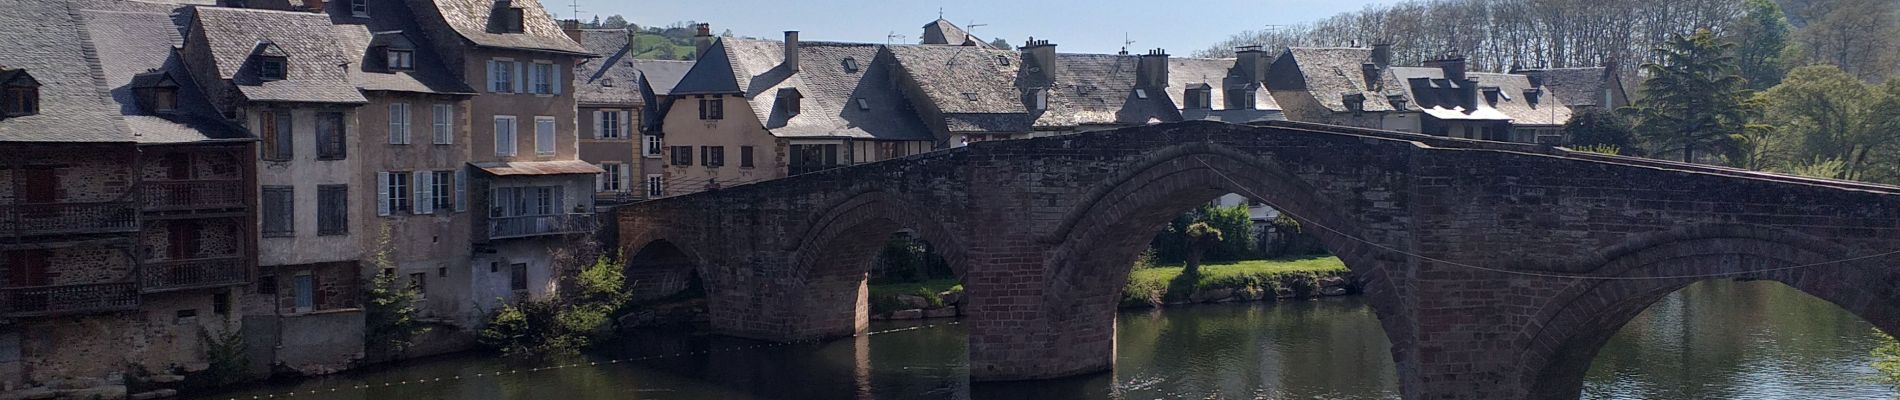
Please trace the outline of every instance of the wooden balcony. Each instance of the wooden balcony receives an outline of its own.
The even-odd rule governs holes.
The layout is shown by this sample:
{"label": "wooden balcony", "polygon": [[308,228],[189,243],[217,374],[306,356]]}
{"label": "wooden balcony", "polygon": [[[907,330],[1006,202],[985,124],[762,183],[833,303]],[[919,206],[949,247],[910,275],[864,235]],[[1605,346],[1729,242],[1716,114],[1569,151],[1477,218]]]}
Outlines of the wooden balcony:
{"label": "wooden balcony", "polygon": [[138,211],[128,202],[105,202],[101,203],[67,203],[0,205],[0,237],[19,237],[37,235],[46,235],[135,232],[139,229],[137,221]]}
{"label": "wooden balcony", "polygon": [[488,221],[488,239],[503,239],[565,234],[592,233],[597,227],[595,214],[591,213],[537,216],[503,217],[490,217]]}
{"label": "wooden balcony", "polygon": [[244,259],[238,256],[182,260],[147,261],[141,266],[139,289],[140,293],[153,293],[241,285],[248,282],[249,276]]}
{"label": "wooden balcony", "polygon": [[183,180],[181,181],[149,181],[144,183],[141,192],[143,200],[143,209],[147,211],[174,211],[243,208],[248,188],[238,180]]}
{"label": "wooden balcony", "polygon": [[26,317],[132,310],[139,307],[139,293],[136,283],[109,283],[0,289],[0,314],[9,317]]}

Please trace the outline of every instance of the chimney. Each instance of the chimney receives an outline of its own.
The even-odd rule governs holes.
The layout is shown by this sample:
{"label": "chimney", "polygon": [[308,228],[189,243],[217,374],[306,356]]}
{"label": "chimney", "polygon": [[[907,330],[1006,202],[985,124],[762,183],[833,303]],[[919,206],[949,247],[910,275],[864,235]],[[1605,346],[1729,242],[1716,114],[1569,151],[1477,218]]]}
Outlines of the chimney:
{"label": "chimney", "polygon": [[582,42],[581,22],[576,19],[561,20],[561,26],[565,34],[571,39],[578,43]]}
{"label": "chimney", "polygon": [[784,49],[783,64],[788,70],[797,71],[800,69],[799,58],[799,31],[784,31]]}
{"label": "chimney", "polygon": [[1046,81],[1053,81],[1059,66],[1056,60],[1056,45],[1046,40],[1036,40],[1032,36],[1021,50],[1026,63],[1034,74]]}
{"label": "chimney", "polygon": [[1391,65],[1392,55],[1392,44],[1388,42],[1377,42],[1372,47],[1372,61],[1378,68],[1383,69],[1387,68]]}
{"label": "chimney", "polygon": [[303,0],[304,6],[307,11],[316,12],[321,12],[325,11],[325,0]]}
{"label": "chimney", "polygon": [[702,59],[713,43],[713,38],[710,32],[710,24],[706,23],[700,23],[696,25],[696,33],[694,37],[694,41],[696,49],[694,60]]}
{"label": "chimney", "polygon": [[1169,86],[1169,61],[1170,55],[1163,49],[1156,48],[1140,56],[1137,67],[1137,87],[1146,88],[1163,88]]}
{"label": "chimney", "polygon": [[1442,70],[1444,76],[1455,84],[1464,84],[1467,80],[1466,62],[1465,57],[1454,55],[1443,59],[1428,61],[1425,66],[1431,68],[1438,68]]}
{"label": "chimney", "polygon": [[1365,89],[1363,90],[1374,92],[1382,91],[1382,74],[1383,70],[1377,63],[1364,63],[1362,66],[1362,77],[1365,82]]}
{"label": "chimney", "polygon": [[1257,45],[1237,47],[1236,52],[1236,63],[1235,67],[1240,76],[1247,79],[1251,82],[1265,81],[1268,69],[1267,53],[1261,46]]}

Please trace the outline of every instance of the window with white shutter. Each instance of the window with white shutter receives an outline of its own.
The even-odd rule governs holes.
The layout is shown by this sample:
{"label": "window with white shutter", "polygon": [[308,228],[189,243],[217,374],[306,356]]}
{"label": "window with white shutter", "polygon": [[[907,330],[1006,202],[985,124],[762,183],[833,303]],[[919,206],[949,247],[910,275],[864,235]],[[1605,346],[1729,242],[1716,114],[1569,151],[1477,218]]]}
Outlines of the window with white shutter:
{"label": "window with white shutter", "polygon": [[414,181],[413,188],[414,192],[413,203],[413,213],[418,215],[433,214],[434,206],[433,202],[434,198],[433,194],[434,184],[433,180],[434,174],[427,171],[420,171],[414,174]]}
{"label": "window with white shutter", "polygon": [[556,124],[553,117],[535,117],[536,127],[535,135],[536,153],[539,155],[553,155],[556,151]]}
{"label": "window with white shutter", "polygon": [[454,113],[452,104],[437,104],[433,106],[433,114],[434,118],[433,122],[434,144],[452,144],[454,135],[453,126]]}
{"label": "window with white shutter", "polygon": [[447,212],[459,206],[454,203],[454,195],[458,190],[451,185],[455,180],[455,171],[433,171],[431,181],[431,207],[433,212],[438,213]]}
{"label": "window with white shutter", "polygon": [[509,93],[524,93],[524,78],[523,63],[519,62],[508,62],[511,66],[512,80],[511,78],[512,86]]}
{"label": "window with white shutter", "polygon": [[396,145],[405,145],[410,144],[410,136],[411,118],[410,105],[407,103],[393,103],[389,105],[389,143]]}
{"label": "window with white shutter", "polygon": [[647,158],[659,158],[662,156],[663,148],[662,138],[657,135],[644,135],[644,146],[643,155]]}
{"label": "window with white shutter", "polygon": [[654,174],[650,174],[646,176],[646,189],[648,198],[656,198],[663,197],[664,193],[663,183],[663,179],[662,175]]}
{"label": "window with white shutter", "polygon": [[517,144],[515,132],[516,126],[516,118],[512,116],[503,116],[499,115],[494,117],[494,128],[495,154],[498,156],[515,156]]}
{"label": "window with white shutter", "polygon": [[387,211],[386,216],[401,212],[411,211],[411,173],[403,171],[392,171],[384,173],[387,178],[383,185],[384,189],[380,192],[386,193],[385,210],[378,211]]}
{"label": "window with white shutter", "polygon": [[378,172],[376,184],[377,190],[377,204],[379,216],[386,216],[390,215],[392,211],[390,205],[390,187],[388,184],[391,178],[391,173],[387,172]]}
{"label": "window with white shutter", "polygon": [[456,169],[454,177],[454,208],[456,212],[464,212],[467,210],[468,198],[467,194],[468,182],[468,176],[466,170],[462,169]]}

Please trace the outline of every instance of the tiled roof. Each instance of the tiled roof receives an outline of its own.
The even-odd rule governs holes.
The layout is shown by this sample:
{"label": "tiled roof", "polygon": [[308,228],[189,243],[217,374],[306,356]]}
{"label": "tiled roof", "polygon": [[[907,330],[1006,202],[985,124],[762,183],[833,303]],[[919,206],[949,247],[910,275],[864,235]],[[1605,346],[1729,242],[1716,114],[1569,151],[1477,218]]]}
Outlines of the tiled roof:
{"label": "tiled roof", "polygon": [[451,29],[470,42],[480,46],[574,54],[591,54],[565,34],[538,0],[512,0],[509,4],[523,9],[523,33],[490,33],[490,18],[495,15],[496,0],[408,0],[412,6],[433,9]]}
{"label": "tiled roof", "polygon": [[[1526,75],[1468,72],[1467,77],[1477,79],[1478,88],[1497,88],[1499,95],[1496,102],[1488,102],[1482,90],[1477,91],[1476,109],[1459,109],[1463,116],[1439,112],[1431,115],[1444,119],[1493,119],[1508,118],[1516,125],[1560,125],[1568,121],[1573,111],[1560,99],[1547,94],[1542,95],[1536,105],[1531,105],[1526,95],[1527,90],[1535,88]],[[1394,67],[1390,69],[1392,76],[1409,81],[1413,79],[1429,79],[1430,84],[1444,87],[1437,89],[1428,89],[1411,84],[1405,85],[1407,95],[1419,107],[1428,107],[1440,103],[1449,103],[1456,86],[1461,84],[1446,80],[1442,69],[1418,67]],[[1424,90],[1430,90],[1441,93],[1420,93]],[[1442,109],[1454,109],[1447,104]]]}
{"label": "tiled roof", "polygon": [[1567,105],[1576,106],[1599,106],[1604,100],[1604,91],[1610,89],[1611,83],[1606,82],[1606,69],[1601,67],[1590,68],[1569,68],[1520,70],[1518,73],[1530,76]]}
{"label": "tiled roof", "polygon": [[[365,39],[352,40],[343,26],[333,26],[329,17],[324,14],[210,7],[196,7],[197,23],[205,32],[217,73],[220,78],[233,80],[245,98],[252,101],[274,101],[328,103],[362,103],[366,101],[352,81],[351,74],[344,68],[354,68],[362,62],[355,50],[345,49],[352,43],[367,43]],[[251,74],[250,60],[257,49],[272,47],[282,48],[287,55],[287,74],[285,80],[261,82]]]}
{"label": "tiled roof", "polygon": [[[130,2],[96,3],[114,10],[86,10],[80,12],[86,30],[99,52],[98,64],[111,99],[116,103],[119,113],[136,140],[142,143],[180,143],[213,140],[246,138],[250,135],[239,127],[222,119],[201,93],[172,51],[183,41],[167,7],[156,8],[142,7]],[[176,108],[172,113],[161,115],[141,108],[134,93],[136,87],[156,85],[168,77],[176,84]]]}
{"label": "tiled roof", "polygon": [[1178,112],[1162,96],[1150,96],[1146,99],[1139,98],[1134,91],[1137,74],[1138,56],[1095,54],[1058,54],[1056,62],[1060,64],[1053,82],[1044,81],[1029,73],[1019,74],[1019,86],[1027,88],[1049,88],[1047,110],[1030,112],[1037,117],[1033,126],[1040,128],[1063,128],[1084,125],[1142,124],[1152,120],[1179,121]]}
{"label": "tiled roof", "polygon": [[498,176],[527,176],[550,175],[597,174],[604,172],[601,168],[585,161],[577,160],[569,160],[565,161],[511,162],[488,162],[472,163],[477,167],[490,174]]}
{"label": "tiled roof", "polygon": [[1028,132],[1033,118],[1028,115],[1023,102],[1023,95],[1015,81],[1022,60],[1019,52],[968,47],[955,47],[912,45],[887,46],[898,66],[911,79],[915,80],[923,98],[918,101],[928,101],[942,111],[946,128],[952,132]]}
{"label": "tiled roof", "polygon": [[[880,45],[820,42],[801,42],[798,51],[800,70],[792,71],[783,66],[784,42],[723,38],[688,75],[708,74],[732,76],[739,92],[743,92],[759,122],[773,134],[780,137],[846,137],[889,140],[929,140],[933,138],[894,84],[892,62]],[[802,95],[799,114],[790,115],[778,105],[779,92],[790,88]],[[728,60],[724,71],[708,63],[716,60]],[[848,58],[857,65],[855,72],[843,66]],[[685,89],[675,88],[675,94],[686,93]]]}
{"label": "tiled roof", "polygon": [[0,42],[7,46],[0,53],[0,69],[22,69],[41,84],[39,114],[0,120],[0,141],[25,142],[130,142],[134,140],[119,115],[116,104],[109,101],[108,92],[103,86],[104,76],[97,70],[89,67],[98,54],[82,30],[68,1],[36,0],[0,0],[0,36]]}
{"label": "tiled roof", "polygon": [[633,66],[629,32],[624,29],[588,29],[580,31],[580,42],[588,51],[604,57],[576,64],[574,75],[576,79],[575,94],[578,102],[585,104],[632,104],[640,100],[637,87],[640,71]]}
{"label": "tiled roof", "polygon": [[1392,111],[1393,107],[1387,100],[1386,95],[1400,93],[1403,83],[1391,78],[1392,74],[1382,74],[1386,81],[1379,86],[1382,90],[1376,92],[1369,90],[1362,68],[1364,64],[1371,61],[1371,49],[1359,48],[1305,48],[1295,47],[1289,49],[1282,57],[1292,57],[1291,61],[1304,79],[1305,92],[1316,99],[1319,105],[1329,112],[1348,112],[1343,100],[1346,94],[1357,93],[1364,94],[1366,98],[1363,111],[1373,112]]}
{"label": "tiled roof", "polygon": [[[1185,88],[1194,85],[1206,85],[1210,92],[1210,110],[1227,110],[1225,89],[1249,85],[1259,85],[1259,82],[1247,82],[1245,78],[1233,76],[1231,70],[1235,65],[1236,59],[1181,58],[1169,58],[1169,86],[1167,90],[1168,97],[1178,106],[1185,104]],[[1280,107],[1272,96],[1268,88],[1259,87],[1255,99],[1256,103],[1252,110],[1269,111],[1279,111]]]}

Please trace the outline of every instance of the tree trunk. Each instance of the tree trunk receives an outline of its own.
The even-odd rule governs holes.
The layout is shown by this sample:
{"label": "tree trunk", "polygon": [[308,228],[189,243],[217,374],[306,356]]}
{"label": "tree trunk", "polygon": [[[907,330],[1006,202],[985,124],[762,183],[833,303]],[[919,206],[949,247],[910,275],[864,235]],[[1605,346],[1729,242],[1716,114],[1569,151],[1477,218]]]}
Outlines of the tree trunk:
{"label": "tree trunk", "polygon": [[1205,246],[1197,242],[1191,243],[1187,254],[1185,258],[1185,266],[1182,273],[1184,275],[1197,275],[1201,262]]}

